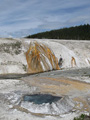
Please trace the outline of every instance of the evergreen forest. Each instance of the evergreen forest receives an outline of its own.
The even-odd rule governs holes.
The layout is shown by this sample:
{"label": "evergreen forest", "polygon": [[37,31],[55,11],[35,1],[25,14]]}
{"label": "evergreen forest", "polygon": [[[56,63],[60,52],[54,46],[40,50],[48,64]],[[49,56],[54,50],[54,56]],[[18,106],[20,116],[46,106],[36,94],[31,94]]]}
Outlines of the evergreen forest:
{"label": "evergreen forest", "polygon": [[48,31],[35,34],[27,36],[26,38],[32,38],[47,39],[67,39],[71,40],[69,39],[74,40],[90,40],[90,25],[88,24],[84,24],[86,25],[74,26],[76,27],[63,28],[61,29]]}

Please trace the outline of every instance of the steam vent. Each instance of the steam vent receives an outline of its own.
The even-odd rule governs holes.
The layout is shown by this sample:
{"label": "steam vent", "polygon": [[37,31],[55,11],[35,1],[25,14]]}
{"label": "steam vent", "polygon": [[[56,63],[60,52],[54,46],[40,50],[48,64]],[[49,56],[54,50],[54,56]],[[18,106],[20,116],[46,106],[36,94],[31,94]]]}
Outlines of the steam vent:
{"label": "steam vent", "polygon": [[35,42],[31,42],[29,48],[29,49],[26,53],[26,58],[28,66],[28,73],[34,73],[46,71],[53,70],[53,69],[56,70],[57,69],[58,71],[59,67],[58,64],[58,60],[55,56],[53,52],[52,52],[50,48],[49,48],[45,45],[41,43]]}

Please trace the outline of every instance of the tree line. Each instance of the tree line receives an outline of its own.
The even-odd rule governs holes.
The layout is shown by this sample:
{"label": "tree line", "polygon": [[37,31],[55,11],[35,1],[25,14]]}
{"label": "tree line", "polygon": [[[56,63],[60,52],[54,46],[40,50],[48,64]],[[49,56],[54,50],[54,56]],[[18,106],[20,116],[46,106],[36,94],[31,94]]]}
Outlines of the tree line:
{"label": "tree line", "polygon": [[71,39],[75,40],[73,39],[78,40],[90,40],[90,25],[88,24],[84,24],[86,25],[82,25],[68,28],[63,28],[61,29],[48,31],[35,34],[27,36],[26,38],[34,38],[45,39],[43,38],[52,39]]}

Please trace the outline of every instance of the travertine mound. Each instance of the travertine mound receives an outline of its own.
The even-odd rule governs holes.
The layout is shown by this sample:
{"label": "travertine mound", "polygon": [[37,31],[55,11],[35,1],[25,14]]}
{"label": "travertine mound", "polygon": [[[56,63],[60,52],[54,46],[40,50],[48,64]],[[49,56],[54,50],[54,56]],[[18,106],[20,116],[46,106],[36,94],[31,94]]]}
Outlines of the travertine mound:
{"label": "travertine mound", "polygon": [[58,59],[56,58],[54,54],[51,50],[50,48],[49,48],[44,44],[36,42],[31,42],[28,50],[26,53],[26,58],[28,66],[28,73],[33,73],[47,71],[54,69],[59,69],[58,63]]}

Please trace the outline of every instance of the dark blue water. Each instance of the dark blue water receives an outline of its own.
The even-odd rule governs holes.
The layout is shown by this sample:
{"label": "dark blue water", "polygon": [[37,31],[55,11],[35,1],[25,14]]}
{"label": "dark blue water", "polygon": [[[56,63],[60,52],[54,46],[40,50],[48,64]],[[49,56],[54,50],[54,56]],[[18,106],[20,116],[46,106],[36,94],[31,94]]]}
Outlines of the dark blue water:
{"label": "dark blue water", "polygon": [[25,95],[23,100],[25,101],[32,102],[35,104],[39,104],[48,103],[52,104],[50,103],[55,102],[61,99],[61,97],[49,95],[50,94],[35,94],[33,95]]}

